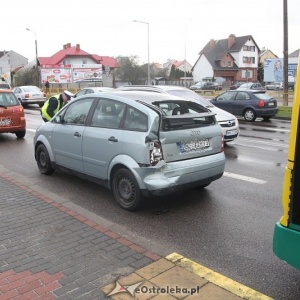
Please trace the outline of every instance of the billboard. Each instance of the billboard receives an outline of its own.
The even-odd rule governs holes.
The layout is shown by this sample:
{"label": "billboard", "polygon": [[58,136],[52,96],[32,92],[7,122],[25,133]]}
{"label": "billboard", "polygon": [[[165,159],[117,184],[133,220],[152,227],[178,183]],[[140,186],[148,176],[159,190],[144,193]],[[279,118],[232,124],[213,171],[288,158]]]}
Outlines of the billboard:
{"label": "billboard", "polygon": [[41,80],[43,84],[47,81],[50,83],[69,83],[85,81],[102,81],[102,64],[84,64],[80,65],[77,64],[73,65],[41,65]]}
{"label": "billboard", "polygon": [[[283,82],[284,78],[283,58],[275,58],[270,59],[266,59],[264,63],[264,81],[267,82]],[[289,59],[288,64],[288,81],[290,82],[294,82],[297,70],[297,64],[294,59]]]}
{"label": "billboard", "polygon": [[41,68],[41,79],[42,83],[45,83],[47,81],[50,83],[68,83],[72,82],[71,72],[71,68],[57,67],[51,68]]}

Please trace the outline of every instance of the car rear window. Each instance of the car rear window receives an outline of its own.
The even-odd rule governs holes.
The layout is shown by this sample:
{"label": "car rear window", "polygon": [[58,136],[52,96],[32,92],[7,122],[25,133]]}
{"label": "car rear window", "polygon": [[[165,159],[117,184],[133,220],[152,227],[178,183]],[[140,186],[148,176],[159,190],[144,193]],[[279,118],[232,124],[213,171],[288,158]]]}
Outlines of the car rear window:
{"label": "car rear window", "polygon": [[264,100],[268,100],[274,98],[272,97],[267,93],[253,93],[256,98]]}
{"label": "car rear window", "polygon": [[20,105],[19,101],[18,101],[13,93],[0,93],[0,106],[4,106],[6,107]]}
{"label": "car rear window", "polygon": [[216,123],[215,116],[206,108],[202,106],[197,103],[190,101],[177,101],[171,100],[169,101],[153,102],[153,104],[157,106],[162,110],[163,114],[162,129],[166,131],[173,130],[188,128],[194,128],[212,125]]}

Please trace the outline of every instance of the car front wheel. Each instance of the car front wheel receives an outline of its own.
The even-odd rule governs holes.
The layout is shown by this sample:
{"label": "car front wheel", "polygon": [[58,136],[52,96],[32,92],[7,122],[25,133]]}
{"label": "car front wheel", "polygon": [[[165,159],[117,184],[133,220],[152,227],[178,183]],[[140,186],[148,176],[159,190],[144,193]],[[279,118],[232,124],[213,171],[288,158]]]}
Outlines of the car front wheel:
{"label": "car front wheel", "polygon": [[248,121],[252,122],[255,121],[256,118],[256,114],[254,110],[252,109],[247,109],[245,110],[243,115],[245,120]]}
{"label": "car front wheel", "polygon": [[51,162],[49,154],[46,148],[43,144],[40,144],[37,149],[36,154],[36,158],[38,167],[41,173],[46,175],[50,175],[55,171],[51,164]]}
{"label": "car front wheel", "polygon": [[112,181],[112,191],[115,199],[122,208],[131,211],[133,211],[140,207],[142,203],[143,197],[142,197],[140,189],[136,180],[132,173],[128,169],[121,168],[114,173]]}

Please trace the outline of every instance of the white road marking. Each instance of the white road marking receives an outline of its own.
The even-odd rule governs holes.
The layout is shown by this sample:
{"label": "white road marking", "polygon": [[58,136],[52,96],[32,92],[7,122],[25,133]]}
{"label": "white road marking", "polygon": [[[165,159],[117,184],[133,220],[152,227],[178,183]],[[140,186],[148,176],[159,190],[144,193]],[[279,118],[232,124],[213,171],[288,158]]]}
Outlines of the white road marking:
{"label": "white road marking", "polygon": [[268,182],[267,181],[251,177],[246,176],[233,173],[225,172],[224,171],[224,176],[236,179],[243,180],[249,182],[260,184],[264,184]]}

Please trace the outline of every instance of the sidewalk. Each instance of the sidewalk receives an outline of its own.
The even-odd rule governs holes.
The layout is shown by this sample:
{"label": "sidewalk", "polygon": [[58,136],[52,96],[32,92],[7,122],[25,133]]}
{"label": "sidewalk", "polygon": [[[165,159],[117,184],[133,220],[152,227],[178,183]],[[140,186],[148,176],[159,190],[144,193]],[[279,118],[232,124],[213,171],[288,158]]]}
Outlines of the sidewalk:
{"label": "sidewalk", "polygon": [[203,299],[218,300],[259,299],[266,300],[270,298],[202,266],[176,253],[171,254],[164,258],[117,234],[105,227],[105,221],[98,216],[72,203],[68,200],[38,187],[27,178],[6,169],[0,165],[0,231],[0,300],[9,299],[23,300],[30,299],[117,299],[121,300],[132,299]]}

